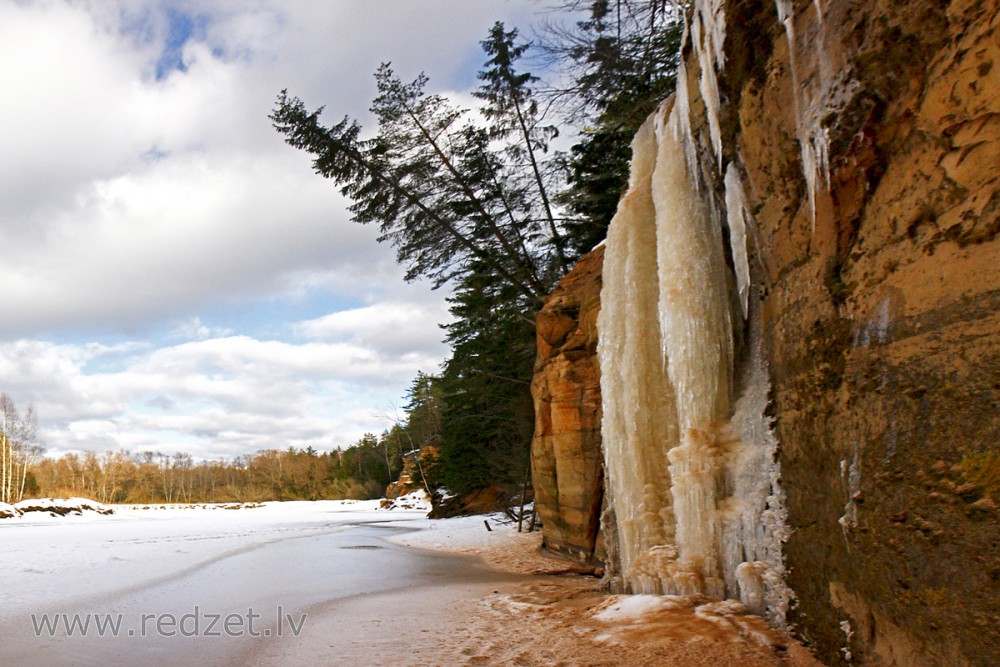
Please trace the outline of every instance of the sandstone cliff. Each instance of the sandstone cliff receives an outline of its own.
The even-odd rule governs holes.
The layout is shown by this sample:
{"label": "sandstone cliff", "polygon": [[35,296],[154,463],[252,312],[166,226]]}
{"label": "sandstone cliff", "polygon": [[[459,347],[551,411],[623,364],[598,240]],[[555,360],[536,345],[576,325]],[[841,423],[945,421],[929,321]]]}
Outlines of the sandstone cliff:
{"label": "sandstone cliff", "polygon": [[384,498],[392,500],[419,490],[423,490],[430,494],[434,492],[436,485],[438,461],[440,457],[440,448],[435,444],[428,444],[416,451],[403,454],[403,466],[398,479],[387,486]]}
{"label": "sandstone cliff", "polygon": [[537,510],[544,526],[544,547],[582,563],[590,563],[600,556],[598,536],[602,494],[602,456],[600,447],[601,405],[598,364],[595,353],[597,340],[596,319],[599,306],[600,282],[603,248],[598,248],[580,261],[555,290],[537,317],[537,336],[538,356],[532,388],[535,405],[536,423],[532,451],[533,483]]}
{"label": "sandstone cliff", "polygon": [[[726,209],[724,172],[736,173],[745,190],[750,264],[749,318],[762,333],[772,389],[769,411],[778,440],[791,536],[784,547],[789,583],[799,601],[789,617],[793,628],[830,664],[993,665],[1000,646],[1000,525],[996,506],[1000,482],[1000,114],[999,3],[974,1],[772,2],[721,1],[694,3],[702,14],[693,23],[684,62],[700,181],[713,206]],[[540,425],[533,456],[540,514],[546,519],[547,543],[581,559],[589,552],[600,495],[593,485],[595,449],[594,361],[573,344],[570,356],[540,356],[536,393]],[[552,348],[574,330],[570,306],[538,329]],[[555,446],[553,421],[580,435],[565,450]],[[549,378],[572,378],[556,395],[576,397],[553,402]]]}

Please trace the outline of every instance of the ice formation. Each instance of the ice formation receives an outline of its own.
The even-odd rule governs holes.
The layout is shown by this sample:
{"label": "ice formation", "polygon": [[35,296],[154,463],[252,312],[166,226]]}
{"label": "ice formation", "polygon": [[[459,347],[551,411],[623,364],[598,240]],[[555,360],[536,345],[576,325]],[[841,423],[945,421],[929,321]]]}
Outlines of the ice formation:
{"label": "ice formation", "polygon": [[704,592],[721,596],[724,591],[714,547],[717,541],[713,502],[718,495],[716,471],[720,446],[718,427],[728,416],[732,349],[732,326],[729,315],[721,234],[691,182],[678,139],[677,114],[664,121],[662,112],[657,118],[656,136],[659,150],[653,176],[659,291],[659,322],[665,363],[675,399],[679,436],[677,444],[668,451],[676,525],[679,570],[672,581],[682,593]]}
{"label": "ice formation", "polygon": [[717,70],[721,70],[725,62],[724,46],[725,34],[725,17],[723,0],[706,0],[695,4],[688,37],[693,40],[699,63],[699,91],[705,102],[706,113],[712,145],[720,170],[723,158],[720,122],[718,116],[720,98],[717,74]]}
{"label": "ice formation", "polygon": [[747,225],[750,215],[743,186],[736,165],[731,162],[727,167],[724,179],[727,220],[727,225],[730,231],[730,243],[743,317],[747,318],[750,281],[749,264],[746,239]]}
{"label": "ice formation", "polygon": [[[782,545],[788,536],[775,437],[765,413],[769,383],[758,323],[749,311],[750,273],[746,234],[753,224],[738,167],[731,162],[724,171],[725,203],[718,202],[700,180],[714,177],[702,171],[692,127],[686,67],[678,70],[677,94],[648,119],[634,138],[629,187],[610,226],[605,253],[601,309],[598,320],[606,484],[622,582],[627,592],[681,595],[702,594],[739,600],[751,610],[782,626],[792,594],[784,582]],[[711,149],[721,175],[723,159],[717,76],[724,65],[725,26],[722,1],[704,0],[695,3],[685,34],[700,68],[697,90],[704,102]],[[734,369],[734,324],[748,319],[750,351],[740,368]],[[739,306],[730,297],[729,284],[735,283]],[[729,228],[729,244],[722,237],[723,223]],[[790,13],[786,28],[793,32]]]}
{"label": "ice formation", "polygon": [[861,478],[860,453],[856,444],[853,457],[849,465],[847,459],[841,460],[841,473],[846,499],[843,515],[837,520],[845,531],[856,528],[858,524],[858,506],[857,501],[861,496]]}
{"label": "ice formation", "polygon": [[[741,599],[748,607],[781,624],[791,595],[784,585],[781,544],[785,537],[783,501],[775,455],[777,443],[764,416],[768,385],[762,350],[754,346],[738,386],[733,381],[733,326],[720,212],[706,203],[707,193],[697,188],[689,164],[688,108],[681,101],[665,103],[643,126],[634,138],[630,185],[609,230],[605,256],[598,350],[602,371],[603,433],[609,499],[613,502],[622,577],[626,589],[634,593],[701,594]],[[733,250],[741,294],[750,289],[744,232],[742,251]],[[741,203],[740,223],[745,230],[747,212],[734,170],[730,169],[731,201]]]}
{"label": "ice formation", "polygon": [[764,616],[777,625],[784,625],[786,613],[794,595],[786,583],[782,546],[789,536],[784,492],[780,480],[780,468],[777,462],[778,441],[771,428],[771,418],[765,414],[769,399],[770,384],[759,320],[753,320],[751,324],[749,357],[742,368],[739,397],[734,404],[729,426],[731,437],[740,444],[731,449],[724,470],[725,482],[732,495],[720,502],[722,567],[729,593],[739,590],[739,598],[753,611]]}
{"label": "ice formation", "polygon": [[[817,195],[820,188],[828,189],[830,184],[830,143],[829,128],[824,125],[824,119],[843,107],[857,89],[857,82],[848,77],[849,70],[845,68],[842,76],[835,78],[830,60],[824,17],[823,0],[813,0],[813,8],[816,14],[816,34],[803,37],[810,48],[797,50],[799,36],[796,32],[793,0],[774,0],[778,17],[785,29],[791,78],[796,128],[803,177],[806,182],[811,218],[814,227],[816,218]],[[806,55],[806,62],[798,62],[798,55]]]}
{"label": "ice formation", "polygon": [[632,144],[633,153],[629,189],[620,203],[614,224],[610,227],[605,252],[603,284],[614,284],[623,296],[603,302],[598,318],[600,359],[630,360],[626,363],[611,363],[602,370],[602,389],[606,387],[602,428],[606,442],[617,442],[614,454],[606,455],[606,484],[614,501],[622,572],[628,572],[634,592],[662,592],[654,579],[659,568],[648,568],[644,562],[656,557],[656,547],[674,543],[674,524],[666,444],[677,441],[676,408],[663,365],[658,322],[658,298],[655,217],[651,181],[657,153],[652,117],[639,130]]}

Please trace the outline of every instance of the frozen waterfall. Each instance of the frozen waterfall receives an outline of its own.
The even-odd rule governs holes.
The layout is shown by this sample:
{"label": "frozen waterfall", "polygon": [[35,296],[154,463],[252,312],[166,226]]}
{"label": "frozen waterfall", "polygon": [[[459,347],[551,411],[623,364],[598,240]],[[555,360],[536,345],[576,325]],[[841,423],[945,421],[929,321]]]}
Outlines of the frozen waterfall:
{"label": "frozen waterfall", "polygon": [[[744,210],[730,216],[705,202],[711,190],[698,187],[691,177],[689,122],[684,99],[675,104],[670,100],[647,120],[635,137],[629,187],[610,226],[605,253],[601,311],[598,319],[606,482],[624,589],[634,593],[700,594],[741,599],[752,610],[782,624],[790,594],[784,584],[781,545],[785,538],[783,501],[775,457],[776,443],[766,416],[767,374],[761,351],[751,348],[746,364],[734,370],[734,321],[742,324],[747,285]],[[739,219],[741,229],[730,237],[744,247],[734,252],[723,242],[722,223]],[[725,198],[745,209],[741,192]],[[735,172],[727,177],[727,190],[738,187]],[[738,284],[738,297],[731,299],[729,283]],[[726,253],[740,275],[731,277]]]}

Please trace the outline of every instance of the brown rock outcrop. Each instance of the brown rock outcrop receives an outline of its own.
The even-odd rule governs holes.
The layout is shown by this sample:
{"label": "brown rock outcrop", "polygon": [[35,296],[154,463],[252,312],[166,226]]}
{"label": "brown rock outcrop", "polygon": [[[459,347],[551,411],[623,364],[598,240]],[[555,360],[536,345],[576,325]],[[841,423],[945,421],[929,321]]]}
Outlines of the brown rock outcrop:
{"label": "brown rock outcrop", "polygon": [[439,446],[429,443],[416,452],[409,452],[403,455],[403,466],[398,479],[387,486],[384,497],[391,500],[421,489],[434,493],[436,484],[436,470],[440,454]]}
{"label": "brown rock outcrop", "polygon": [[474,490],[462,495],[449,498],[438,503],[428,515],[428,518],[439,519],[461,516],[477,515],[505,511],[511,506],[512,498],[503,486],[495,485]]}
{"label": "brown rock outcrop", "polygon": [[[688,89],[705,193],[724,209],[722,173],[731,162],[740,171],[753,219],[748,236],[752,283],[750,320],[759,322],[771,375],[771,405],[792,534],[785,549],[790,584],[799,599],[791,617],[795,629],[827,663],[903,665],[990,665],[1000,650],[1000,450],[1000,55],[1000,7],[995,0],[784,2],[791,15],[783,26],[774,2],[729,0],[718,3],[726,18],[723,65],[718,72],[722,156],[714,155],[697,59],[685,53]],[[601,496],[598,487],[599,392],[591,320],[575,324],[572,313],[597,313],[597,303],[570,294],[596,295],[599,272],[591,265],[561,286],[539,320],[538,421],[533,455],[538,506],[549,547],[580,559],[592,548]]]}
{"label": "brown rock outcrop", "polygon": [[[976,512],[972,504],[996,491],[1000,470],[1000,163],[1000,9],[995,1],[960,0],[949,4],[922,0],[907,2],[794,3],[793,49],[771,3],[728,2],[727,62],[719,83],[731,103],[721,111],[727,157],[741,167],[756,225],[754,281],[772,367],[773,407],[792,535],[786,546],[789,582],[800,600],[792,621],[826,661],[837,663],[850,651],[854,664],[919,665],[989,665],[1000,652],[1000,528],[995,511]],[[820,181],[812,217],[796,133],[796,117],[824,109],[818,125],[829,140],[829,186]]]}
{"label": "brown rock outcrop", "polygon": [[598,362],[596,356],[596,319],[599,308],[600,278],[604,249],[599,247],[584,257],[559,284],[536,319],[538,353],[532,390],[535,403],[536,423],[532,449],[532,474],[537,510],[544,527],[544,548],[585,564],[600,558],[598,547],[603,463],[600,445],[600,423],[601,405]]}

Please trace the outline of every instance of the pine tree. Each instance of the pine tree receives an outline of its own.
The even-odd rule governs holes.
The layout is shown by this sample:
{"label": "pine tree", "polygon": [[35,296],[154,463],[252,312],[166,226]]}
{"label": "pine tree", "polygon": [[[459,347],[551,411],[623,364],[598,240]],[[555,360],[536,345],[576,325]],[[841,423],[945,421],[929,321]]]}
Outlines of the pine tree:
{"label": "pine tree", "polygon": [[[454,288],[450,309],[456,320],[445,328],[453,352],[436,387],[444,406],[440,408],[441,468],[445,484],[457,492],[496,483],[520,484],[527,460],[534,420],[530,384],[535,352],[534,314],[569,264],[564,232],[567,221],[559,219],[553,200],[554,185],[566,176],[558,170],[565,161],[548,150],[556,128],[545,123],[532,87],[538,79],[518,68],[527,45],[517,42],[517,32],[496,23],[482,44],[487,57],[475,96],[484,102],[480,112],[486,123],[478,124],[441,96],[426,93],[426,76],[404,84],[386,64],[375,73],[379,94],[371,108],[379,124],[377,136],[363,141],[359,124],[346,118],[330,128],[318,122],[321,111],[307,112],[302,102],[282,92],[271,118],[290,144],[313,153],[316,172],[334,180],[351,200],[355,221],[380,224],[381,240],[392,243],[410,278],[422,275]],[[417,409],[424,387],[413,386],[409,424],[420,422]]]}
{"label": "pine tree", "polygon": [[507,179],[510,168],[501,154],[491,150],[490,134],[467,119],[467,111],[455,108],[443,96],[425,94],[427,79],[423,74],[410,83],[403,83],[386,63],[375,73],[379,94],[371,107],[379,122],[379,133],[374,139],[360,140],[360,124],[347,118],[327,128],[318,122],[322,109],[309,113],[302,102],[282,92],[271,118],[288,143],[316,155],[313,164],[316,172],[335,181],[353,202],[351,210],[357,223],[378,222],[382,241],[391,243],[397,251],[397,260],[407,268],[407,279],[427,275],[438,285],[463,274],[472,260],[487,266],[529,299],[541,300],[551,285],[539,269],[551,241],[539,233],[539,222],[529,215],[522,196]]}
{"label": "pine tree", "polygon": [[534,413],[530,390],[535,353],[534,310],[516,298],[511,289],[481,266],[458,285],[450,303],[456,321],[448,327],[448,339],[453,353],[446,363],[441,382],[445,403],[443,426],[442,477],[447,487],[460,492],[492,484],[517,485],[521,480],[529,453],[534,424]]}
{"label": "pine tree", "polygon": [[502,22],[497,22],[491,29],[488,38],[481,42],[484,52],[490,57],[478,77],[482,84],[473,95],[486,103],[481,112],[490,123],[490,138],[504,142],[508,164],[514,167],[508,177],[513,182],[517,182],[519,172],[524,174],[521,186],[525,192],[525,200],[534,203],[547,228],[549,239],[554,249],[560,275],[570,270],[565,250],[565,243],[554,213],[550,195],[557,187],[553,182],[553,167],[559,164],[558,160],[542,160],[549,149],[549,142],[558,136],[558,129],[553,125],[545,125],[532,85],[538,81],[537,77],[517,69],[518,60],[528,51],[529,43],[515,43],[518,34],[516,29],[507,32]]}
{"label": "pine tree", "polygon": [[664,0],[570,0],[565,8],[577,12],[586,9],[589,17],[569,28],[549,22],[547,28],[548,38],[540,47],[570,72],[572,84],[566,88],[549,92],[562,106],[570,120],[584,125],[583,138],[571,149],[569,186],[556,199],[574,214],[567,228],[568,244],[576,255],[587,252],[606,236],[607,227],[627,184],[631,139],[645,118],[674,90],[683,22],[675,4]]}

